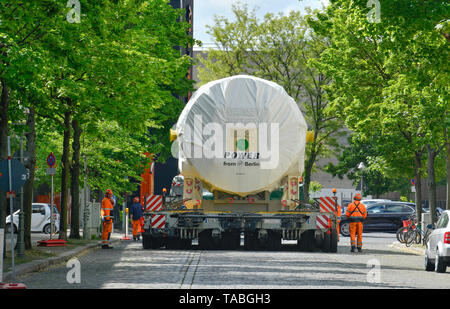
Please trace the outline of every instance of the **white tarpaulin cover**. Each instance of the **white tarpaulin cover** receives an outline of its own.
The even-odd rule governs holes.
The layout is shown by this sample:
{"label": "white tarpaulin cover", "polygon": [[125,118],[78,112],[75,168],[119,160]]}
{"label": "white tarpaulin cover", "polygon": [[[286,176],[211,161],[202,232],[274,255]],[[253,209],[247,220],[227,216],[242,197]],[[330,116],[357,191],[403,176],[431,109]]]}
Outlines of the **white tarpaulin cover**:
{"label": "white tarpaulin cover", "polygon": [[179,164],[180,172],[186,177],[198,177],[210,191],[217,190],[243,196],[266,190],[270,191],[281,186],[283,178],[288,175],[299,176],[303,173],[307,125],[296,103],[283,88],[275,83],[251,76],[239,75],[207,83],[195,92],[179,117],[176,128],[178,134]]}

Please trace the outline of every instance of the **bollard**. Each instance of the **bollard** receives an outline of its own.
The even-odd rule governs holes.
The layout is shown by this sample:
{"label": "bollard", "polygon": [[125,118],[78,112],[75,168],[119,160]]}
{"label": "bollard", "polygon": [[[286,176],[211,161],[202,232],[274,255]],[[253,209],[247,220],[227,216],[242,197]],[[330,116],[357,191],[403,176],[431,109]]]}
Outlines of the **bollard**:
{"label": "bollard", "polygon": [[123,240],[131,240],[129,236],[128,238],[128,230],[129,226],[128,221],[128,214],[129,210],[127,207],[125,210],[126,215],[125,216],[125,236],[120,239]]}

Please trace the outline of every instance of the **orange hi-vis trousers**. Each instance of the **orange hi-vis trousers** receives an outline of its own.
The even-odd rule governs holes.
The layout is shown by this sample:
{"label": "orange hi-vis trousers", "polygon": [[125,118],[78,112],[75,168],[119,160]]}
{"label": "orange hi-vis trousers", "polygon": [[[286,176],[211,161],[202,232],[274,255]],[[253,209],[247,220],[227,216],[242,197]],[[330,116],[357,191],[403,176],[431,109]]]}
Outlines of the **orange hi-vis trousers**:
{"label": "orange hi-vis trousers", "polygon": [[354,247],[362,248],[362,238],[363,226],[363,222],[350,222],[349,224],[350,238],[351,242],[351,246]]}
{"label": "orange hi-vis trousers", "polygon": [[141,227],[141,221],[140,219],[138,220],[132,220],[132,232],[133,236],[137,236],[138,234],[142,232]]}
{"label": "orange hi-vis trousers", "polygon": [[110,235],[112,231],[112,220],[105,220],[102,224],[102,233],[101,235],[102,245],[109,245],[110,243]]}

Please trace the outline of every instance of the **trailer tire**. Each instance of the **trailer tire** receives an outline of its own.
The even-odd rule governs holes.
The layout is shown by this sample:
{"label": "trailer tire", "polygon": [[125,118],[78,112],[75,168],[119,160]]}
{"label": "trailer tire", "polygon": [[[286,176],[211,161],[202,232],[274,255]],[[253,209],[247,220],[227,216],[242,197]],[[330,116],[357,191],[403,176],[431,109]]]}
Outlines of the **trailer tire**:
{"label": "trailer tire", "polygon": [[331,228],[330,246],[330,250],[329,252],[333,253],[337,253],[338,243],[338,232],[336,228],[332,229]]}
{"label": "trailer tire", "polygon": [[259,240],[256,232],[255,232],[248,231],[244,232],[244,249],[247,250],[258,250],[259,248]]}
{"label": "trailer tire", "polygon": [[150,249],[151,247],[151,236],[146,234],[144,234],[143,233],[142,238],[143,249]]}
{"label": "trailer tire", "polygon": [[331,234],[330,234],[327,232],[323,232],[323,239],[322,250],[325,252],[330,252],[331,246]]}
{"label": "trailer tire", "polygon": [[161,247],[162,246],[162,242],[160,238],[159,240],[158,238],[148,234],[144,234],[142,235],[143,241],[142,239],[143,249],[157,249]]}
{"label": "trailer tire", "polygon": [[315,247],[315,231],[313,230],[307,230],[301,234],[300,238],[297,243],[298,249],[303,252],[310,252],[314,251]]}
{"label": "trailer tire", "polygon": [[281,233],[271,232],[269,232],[267,240],[267,250],[274,251],[281,249],[281,243],[282,245],[281,237]]}
{"label": "trailer tire", "polygon": [[191,249],[192,244],[192,240],[190,239],[181,239],[180,242],[180,249]]}
{"label": "trailer tire", "polygon": [[181,247],[181,239],[177,237],[167,237],[165,240],[165,245],[166,249],[180,249]]}
{"label": "trailer tire", "polygon": [[239,249],[240,245],[240,233],[239,233],[231,231],[230,232],[226,232],[222,234],[221,244],[221,248],[225,250],[234,250]]}
{"label": "trailer tire", "polygon": [[198,236],[198,245],[200,249],[205,250],[209,250],[213,249],[214,241],[213,243],[212,232],[211,230],[205,230],[201,232],[200,232]]}

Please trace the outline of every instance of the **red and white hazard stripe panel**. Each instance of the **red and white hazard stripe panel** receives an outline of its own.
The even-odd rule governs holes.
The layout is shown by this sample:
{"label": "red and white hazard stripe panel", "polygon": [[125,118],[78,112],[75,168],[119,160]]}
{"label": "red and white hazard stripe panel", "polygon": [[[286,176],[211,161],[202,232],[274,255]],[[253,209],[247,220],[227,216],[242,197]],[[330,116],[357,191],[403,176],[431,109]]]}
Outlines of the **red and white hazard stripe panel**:
{"label": "red and white hazard stripe panel", "polygon": [[[335,211],[335,202],[333,198],[328,196],[324,197],[321,197],[317,199],[319,201],[320,207],[320,212],[324,213],[333,212]],[[339,204],[338,205],[339,207]]]}
{"label": "red and white hazard stripe panel", "polygon": [[319,229],[329,229],[331,226],[330,217],[329,219],[328,215],[319,215],[317,216],[316,217],[316,228]]}
{"label": "red and white hazard stripe panel", "polygon": [[162,195],[150,195],[146,197],[145,210],[148,211],[160,211],[162,208],[163,201],[162,199]]}
{"label": "red and white hazard stripe panel", "polygon": [[164,228],[166,223],[166,219],[165,215],[152,215],[151,220],[151,224],[152,228],[157,228],[159,229]]}

